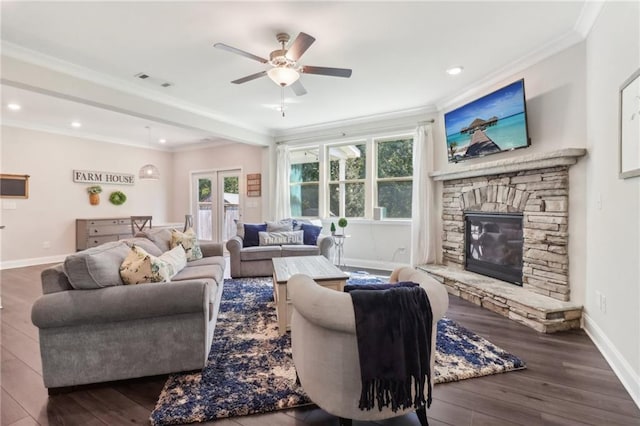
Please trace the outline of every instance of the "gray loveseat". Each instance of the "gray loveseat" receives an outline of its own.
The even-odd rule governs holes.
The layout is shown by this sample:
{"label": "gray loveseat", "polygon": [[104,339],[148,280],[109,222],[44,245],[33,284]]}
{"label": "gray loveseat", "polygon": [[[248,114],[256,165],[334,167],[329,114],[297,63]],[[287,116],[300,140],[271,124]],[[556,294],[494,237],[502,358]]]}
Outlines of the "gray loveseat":
{"label": "gray loveseat", "polygon": [[[228,240],[226,246],[230,254],[230,274],[232,278],[247,277],[271,276],[273,272],[272,258],[277,257],[302,256],[313,256],[322,255],[329,259],[331,248],[333,244],[333,238],[329,235],[318,235],[316,244],[283,244],[271,243],[267,245],[256,244],[248,247],[245,242],[245,223],[237,222],[237,235]],[[246,224],[247,225],[263,225],[266,231],[275,232],[301,231],[303,226],[309,225],[314,226],[310,221],[304,220],[285,219],[278,222],[267,222],[260,224]]]}
{"label": "gray loveseat", "polygon": [[131,239],[108,243],[68,256],[64,263],[42,271],[43,295],[33,304],[31,321],[38,327],[44,384],[47,389],[200,369],[205,365],[211,345],[223,287],[224,260],[222,244],[199,242],[204,258],[190,262],[168,283],[149,283],[134,285],[123,285],[118,269],[134,243],[151,254],[158,256],[169,249],[170,230],[148,230]]}

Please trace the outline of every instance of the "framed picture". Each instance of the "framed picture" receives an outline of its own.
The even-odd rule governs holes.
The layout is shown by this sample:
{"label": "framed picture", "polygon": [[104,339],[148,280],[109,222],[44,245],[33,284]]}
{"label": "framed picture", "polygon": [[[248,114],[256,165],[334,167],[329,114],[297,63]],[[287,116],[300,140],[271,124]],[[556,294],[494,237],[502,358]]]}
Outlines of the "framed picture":
{"label": "framed picture", "polygon": [[620,91],[619,134],[620,139],[619,144],[619,177],[623,179],[640,176],[640,68],[621,85]]}
{"label": "framed picture", "polygon": [[261,174],[257,174],[247,174],[246,178],[247,184],[247,197],[261,197]]}
{"label": "framed picture", "polygon": [[0,174],[0,198],[29,198],[29,175],[5,174]]}

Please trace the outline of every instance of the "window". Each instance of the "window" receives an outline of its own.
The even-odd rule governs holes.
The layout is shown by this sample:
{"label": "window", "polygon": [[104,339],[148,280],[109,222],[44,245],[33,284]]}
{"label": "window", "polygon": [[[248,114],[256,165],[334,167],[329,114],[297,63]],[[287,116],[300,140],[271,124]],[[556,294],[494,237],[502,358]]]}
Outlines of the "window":
{"label": "window", "polygon": [[366,147],[366,141],[358,144],[331,146],[327,147],[327,157],[329,161],[328,187],[329,209],[328,216],[353,217],[365,217]]}
{"label": "window", "polygon": [[309,149],[295,150],[290,151],[290,189],[291,211],[292,217],[319,216],[319,157],[318,159],[319,148],[307,148]]}
{"label": "window", "polygon": [[413,138],[376,139],[377,159],[377,174],[376,178],[377,196],[377,206],[386,207],[386,218],[411,218],[412,212]]}
{"label": "window", "polygon": [[374,206],[385,207],[387,219],[410,219],[412,212],[413,162],[413,139],[410,132],[398,135],[363,136],[360,140],[324,142],[290,149],[290,191],[291,213],[293,217],[339,217],[373,219]]}

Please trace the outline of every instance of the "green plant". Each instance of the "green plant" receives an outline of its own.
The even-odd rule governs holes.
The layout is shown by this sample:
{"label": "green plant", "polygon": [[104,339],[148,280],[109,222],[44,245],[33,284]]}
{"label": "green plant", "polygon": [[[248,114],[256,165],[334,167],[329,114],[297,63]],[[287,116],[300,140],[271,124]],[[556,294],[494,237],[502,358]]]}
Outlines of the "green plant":
{"label": "green plant", "polygon": [[126,202],[127,198],[125,194],[123,192],[119,191],[115,191],[110,194],[109,200],[112,204],[116,205],[120,205]]}
{"label": "green plant", "polygon": [[332,222],[330,226],[330,230],[332,234],[334,234],[336,230],[336,228],[335,223]]}
{"label": "green plant", "polygon": [[90,194],[98,194],[102,192],[102,187],[99,185],[94,185],[96,186],[91,186],[87,188],[87,192]]}
{"label": "green plant", "polygon": [[344,228],[346,228],[348,224],[348,222],[346,218],[340,218],[338,221],[338,227],[339,225],[342,229],[342,233],[344,234]]}

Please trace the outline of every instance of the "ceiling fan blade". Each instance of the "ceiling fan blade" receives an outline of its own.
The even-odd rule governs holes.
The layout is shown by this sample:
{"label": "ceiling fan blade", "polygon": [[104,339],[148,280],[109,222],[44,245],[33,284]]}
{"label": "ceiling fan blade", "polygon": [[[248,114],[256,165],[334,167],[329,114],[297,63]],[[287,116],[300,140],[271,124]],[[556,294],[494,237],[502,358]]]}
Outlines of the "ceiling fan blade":
{"label": "ceiling fan blade", "polygon": [[268,61],[267,59],[257,56],[247,52],[225,44],[223,43],[217,43],[213,47],[217,48],[246,57],[250,59],[255,60],[262,63],[267,63]]}
{"label": "ceiling fan blade", "polygon": [[352,74],[352,69],[334,68],[328,67],[306,66],[302,66],[302,72],[308,74],[314,74],[330,76],[339,77],[349,78]]}
{"label": "ceiling fan blade", "polygon": [[294,92],[297,96],[301,96],[307,94],[307,91],[302,84],[299,79],[290,85],[290,86]]}
{"label": "ceiling fan blade", "polygon": [[247,82],[267,75],[267,71],[263,71],[256,73],[233,81],[230,83],[239,84],[245,83]]}
{"label": "ceiling fan blade", "polygon": [[298,60],[314,42],[315,38],[303,32],[300,32],[288,50],[286,54],[287,58],[294,61],[298,61]]}

